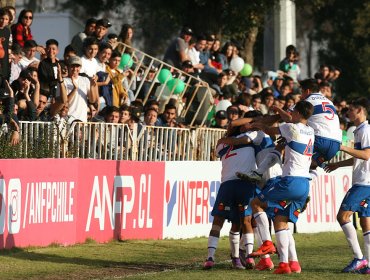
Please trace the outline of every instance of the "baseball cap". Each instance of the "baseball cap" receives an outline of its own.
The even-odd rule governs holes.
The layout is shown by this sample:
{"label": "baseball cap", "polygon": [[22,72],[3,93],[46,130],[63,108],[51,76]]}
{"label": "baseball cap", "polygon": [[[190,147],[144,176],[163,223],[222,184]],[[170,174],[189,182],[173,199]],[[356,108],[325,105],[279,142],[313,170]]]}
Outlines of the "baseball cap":
{"label": "baseball cap", "polygon": [[109,21],[108,19],[102,18],[104,19],[100,19],[96,22],[96,26],[103,26],[107,28],[111,27],[112,25]]}
{"label": "baseball cap", "polygon": [[227,114],[225,110],[221,110],[216,113],[215,117],[221,119],[225,119],[227,118]]}
{"label": "baseball cap", "polygon": [[184,26],[181,31],[181,33],[188,35],[193,35],[193,31],[190,27]]}
{"label": "baseball cap", "polygon": [[68,64],[71,65],[77,65],[82,66],[82,62],[80,57],[78,56],[71,56],[68,61]]}
{"label": "baseball cap", "polygon": [[185,60],[182,64],[182,68],[193,68],[193,65],[191,61],[189,60]]}

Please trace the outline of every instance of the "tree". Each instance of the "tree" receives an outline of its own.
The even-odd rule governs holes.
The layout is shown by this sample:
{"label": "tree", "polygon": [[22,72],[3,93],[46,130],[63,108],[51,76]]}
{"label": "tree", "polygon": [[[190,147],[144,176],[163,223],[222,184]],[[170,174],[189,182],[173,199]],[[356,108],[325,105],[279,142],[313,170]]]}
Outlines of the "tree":
{"label": "tree", "polygon": [[207,32],[215,34],[223,39],[233,39],[239,42],[243,47],[242,55],[248,63],[253,64],[254,60],[253,49],[256,41],[257,35],[263,24],[265,16],[279,2],[276,0],[254,0],[250,1],[228,0],[196,0],[180,1],[158,0],[137,0],[132,2],[136,9],[138,22],[144,31],[146,51],[154,55],[163,54],[168,41],[175,33],[179,31],[182,25],[190,25],[198,34]]}

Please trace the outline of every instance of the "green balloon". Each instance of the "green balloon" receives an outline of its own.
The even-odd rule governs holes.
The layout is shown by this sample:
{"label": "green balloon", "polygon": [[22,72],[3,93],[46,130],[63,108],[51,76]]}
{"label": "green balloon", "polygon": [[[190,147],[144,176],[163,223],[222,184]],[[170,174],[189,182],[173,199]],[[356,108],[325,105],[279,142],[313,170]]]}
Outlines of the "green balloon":
{"label": "green balloon", "polygon": [[121,71],[122,70],[126,67],[131,68],[133,64],[133,61],[130,55],[125,53],[123,53],[121,57],[121,59],[120,63],[118,67]]}
{"label": "green balloon", "polygon": [[167,83],[171,80],[173,79],[170,70],[166,69],[161,69],[158,75],[158,79],[161,84]]}
{"label": "green balloon", "polygon": [[243,76],[249,76],[251,75],[253,70],[251,65],[247,63],[245,63],[243,68],[240,72],[240,75]]}
{"label": "green balloon", "polygon": [[169,89],[172,93],[172,90],[174,94],[179,94],[183,91],[185,87],[185,83],[181,80],[176,78],[177,79],[173,79],[168,82],[167,81],[167,85]]}

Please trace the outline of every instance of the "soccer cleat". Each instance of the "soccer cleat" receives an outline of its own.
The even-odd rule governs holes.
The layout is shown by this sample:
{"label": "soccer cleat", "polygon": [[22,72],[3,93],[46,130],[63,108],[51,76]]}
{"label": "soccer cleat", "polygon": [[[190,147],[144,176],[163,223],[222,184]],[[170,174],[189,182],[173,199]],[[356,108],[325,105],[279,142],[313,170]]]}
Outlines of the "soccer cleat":
{"label": "soccer cleat", "polygon": [[255,171],[251,171],[247,173],[236,172],[236,176],[240,179],[242,180],[251,182],[256,183],[260,182],[262,179],[262,175],[258,173]]}
{"label": "soccer cleat", "polygon": [[233,257],[231,258],[232,260],[232,268],[235,269],[239,269],[241,270],[246,268],[242,265],[242,264],[239,257],[235,258]]}
{"label": "soccer cleat", "polygon": [[248,269],[253,269],[255,266],[255,262],[253,258],[246,258],[245,261],[246,263],[245,268]]}
{"label": "soccer cleat", "polygon": [[203,267],[205,269],[211,269],[214,265],[214,261],[212,257],[210,257],[204,262]]}
{"label": "soccer cleat", "polygon": [[370,267],[366,266],[356,271],[356,273],[363,274],[370,274]]}
{"label": "soccer cleat", "polygon": [[289,261],[289,266],[291,270],[291,272],[296,273],[301,273],[301,267],[298,261]]}
{"label": "soccer cleat", "polygon": [[272,254],[276,253],[276,249],[272,241],[267,240],[265,241],[264,241],[260,248],[256,251],[248,255],[248,257],[252,257],[253,258],[262,256],[268,254]]}
{"label": "soccer cleat", "polygon": [[246,262],[247,255],[246,254],[246,250],[239,249],[239,257],[241,262],[244,267],[246,267],[247,263]]}
{"label": "soccer cleat", "polygon": [[274,265],[270,257],[266,258],[261,258],[257,265],[255,267],[256,270],[261,271],[268,270],[272,270],[274,267]]}
{"label": "soccer cleat", "polygon": [[276,274],[290,274],[292,272],[289,266],[289,263],[280,262],[278,268],[277,267],[273,273]]}
{"label": "soccer cleat", "polygon": [[349,273],[354,272],[363,268],[367,266],[367,261],[364,257],[361,259],[355,258],[341,271],[344,273]]}

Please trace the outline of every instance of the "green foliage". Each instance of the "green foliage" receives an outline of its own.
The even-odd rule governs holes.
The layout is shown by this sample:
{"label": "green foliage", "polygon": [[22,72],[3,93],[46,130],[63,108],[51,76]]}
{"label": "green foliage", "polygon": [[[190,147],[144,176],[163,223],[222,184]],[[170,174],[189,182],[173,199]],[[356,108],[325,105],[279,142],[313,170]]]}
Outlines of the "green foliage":
{"label": "green foliage", "polygon": [[370,92],[370,67],[369,63],[370,55],[369,34],[370,16],[370,3],[365,1],[330,0],[314,14],[315,26],[314,40],[322,44],[319,54],[321,63],[325,63],[339,67],[342,71],[337,84],[337,92],[344,97],[350,97],[362,95],[369,96]]}

